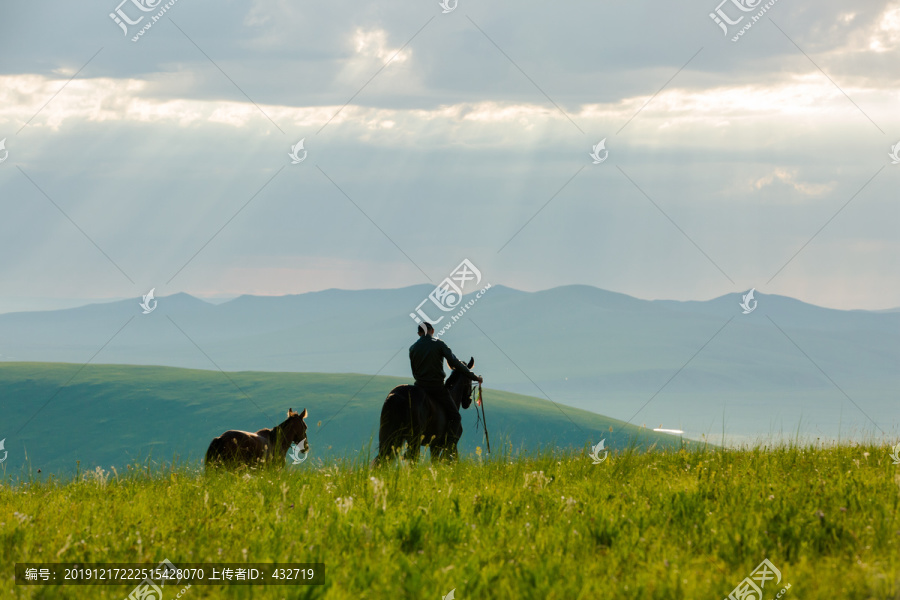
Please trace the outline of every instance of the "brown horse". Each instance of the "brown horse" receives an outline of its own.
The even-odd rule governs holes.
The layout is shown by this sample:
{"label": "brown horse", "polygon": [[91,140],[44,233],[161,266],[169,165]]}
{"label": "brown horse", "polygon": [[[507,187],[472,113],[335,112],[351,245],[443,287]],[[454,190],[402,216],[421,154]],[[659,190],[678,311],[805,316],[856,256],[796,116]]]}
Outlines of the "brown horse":
{"label": "brown horse", "polygon": [[230,430],[213,439],[206,454],[206,465],[215,467],[222,466],[232,469],[242,465],[248,466],[283,466],[288,449],[293,444],[303,444],[303,453],[310,451],[306,436],[307,426],[304,420],[308,415],[306,408],[300,414],[289,409],[287,419],[276,427],[263,429],[253,433],[237,430]]}
{"label": "brown horse", "polygon": [[[387,397],[382,407],[379,432],[379,452],[372,465],[376,466],[392,458],[406,441],[407,447],[405,460],[417,461],[421,446],[429,446],[432,462],[444,458],[453,460],[457,459],[457,443],[463,431],[454,432],[448,431],[447,420],[443,410],[416,385],[401,385],[394,388]],[[445,383],[457,408],[467,409],[471,403],[469,379],[454,369]],[[474,364],[474,358],[471,358],[467,366],[470,370]]]}

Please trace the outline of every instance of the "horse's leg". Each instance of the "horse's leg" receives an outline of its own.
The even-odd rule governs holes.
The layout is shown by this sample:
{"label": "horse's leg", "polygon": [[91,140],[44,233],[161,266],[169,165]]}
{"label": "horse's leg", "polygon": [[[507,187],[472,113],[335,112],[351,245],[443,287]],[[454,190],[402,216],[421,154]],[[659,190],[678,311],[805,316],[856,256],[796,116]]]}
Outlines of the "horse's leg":
{"label": "horse's leg", "polygon": [[445,455],[446,449],[446,445],[443,436],[432,436],[429,445],[431,456],[431,460],[432,464],[442,461]]}
{"label": "horse's leg", "polygon": [[407,440],[407,448],[404,459],[414,464],[418,462],[421,445],[421,436],[411,436]]}
{"label": "horse's leg", "polygon": [[431,446],[432,462],[436,462],[440,460],[445,460],[451,462],[458,460],[458,456],[457,441],[454,436],[446,435],[439,440],[435,440]]}
{"label": "horse's leg", "polygon": [[[440,460],[444,460],[449,458],[451,453],[451,448],[455,448],[455,441],[454,436],[445,430],[441,435],[433,437],[431,445],[432,462],[436,462]],[[446,427],[446,421],[443,425]]]}
{"label": "horse's leg", "polygon": [[458,461],[458,454],[457,443],[453,441],[449,446],[445,448],[445,455],[448,461],[453,462]]}
{"label": "horse's leg", "polygon": [[414,405],[410,398],[409,411],[409,426],[406,437],[408,448],[404,458],[414,464],[418,462],[422,445],[429,445],[424,441],[427,430],[427,422],[428,418],[422,405],[418,404]]}
{"label": "horse's leg", "polygon": [[409,423],[408,427],[402,437],[406,441],[407,447],[403,458],[407,461],[413,464],[417,463],[421,444],[419,436],[417,434],[418,429],[416,426],[418,415],[417,407],[413,406],[411,395],[408,394],[407,400],[407,404]]}
{"label": "horse's leg", "polygon": [[228,431],[220,436],[215,458],[214,460],[221,462],[223,467],[228,470],[233,470],[241,464],[242,456],[241,451],[242,447],[236,431]]}
{"label": "horse's leg", "polygon": [[283,452],[280,445],[276,442],[267,446],[265,455],[266,467],[270,469],[283,469],[285,466],[285,459],[287,452],[287,447],[285,447]]}
{"label": "horse's leg", "polygon": [[446,451],[446,457],[451,461],[458,461],[458,442],[461,437],[462,431],[461,423],[460,423],[457,431],[452,433],[448,432],[447,437],[447,443],[445,447]]}

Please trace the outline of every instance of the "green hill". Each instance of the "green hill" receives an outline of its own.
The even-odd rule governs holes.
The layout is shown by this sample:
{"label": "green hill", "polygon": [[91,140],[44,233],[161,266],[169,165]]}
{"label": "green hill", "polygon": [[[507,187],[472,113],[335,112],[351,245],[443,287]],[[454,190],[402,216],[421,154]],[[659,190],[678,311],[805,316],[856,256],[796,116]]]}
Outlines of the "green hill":
{"label": "green hill", "polygon": [[[175,457],[190,461],[201,459],[211,439],[229,429],[258,430],[281,422],[288,408],[309,410],[310,463],[366,452],[377,445],[377,424],[383,400],[395,385],[410,383],[410,379],[355,374],[224,372],[152,366],[108,365],[80,365],[64,363],[5,363],[0,364],[0,396],[3,400],[3,430],[0,435],[10,456],[3,466],[9,475],[26,466],[46,472],[73,472],[78,463],[82,469],[122,465],[149,457],[165,462]],[[484,389],[484,403],[493,449],[503,444],[515,452],[536,450],[540,447],[584,448],[603,439],[610,451],[627,447],[680,446],[679,437],[655,433],[597,414],[528,396]],[[462,412],[465,431],[459,447],[464,455],[485,444],[473,408]]]}

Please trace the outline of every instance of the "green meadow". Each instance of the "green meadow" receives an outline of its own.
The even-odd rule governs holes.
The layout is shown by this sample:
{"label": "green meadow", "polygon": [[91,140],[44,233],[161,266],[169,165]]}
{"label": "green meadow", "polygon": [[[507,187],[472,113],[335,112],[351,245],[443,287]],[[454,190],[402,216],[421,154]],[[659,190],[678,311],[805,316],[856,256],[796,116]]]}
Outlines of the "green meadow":
{"label": "green meadow", "polygon": [[0,594],[8,598],[125,598],[134,586],[16,586],[13,582],[14,562],[137,562],[155,565],[165,557],[174,563],[264,562],[324,562],[321,586],[192,585],[180,598],[313,598],[334,599],[443,598],[453,589],[455,599],[723,599],[766,558],[782,572],[781,582],[768,581],[763,598],[814,599],[900,599],[900,466],[892,464],[888,447],[872,445],[823,447],[793,445],[732,450],[691,445],[679,450],[618,450],[596,465],[581,451],[511,455],[508,442],[498,440],[490,456],[483,450],[454,464],[393,464],[371,471],[364,458],[275,470],[207,474],[193,465],[134,464],[117,470],[93,469],[67,479],[33,477],[0,486]]}
{"label": "green meadow", "polygon": [[[274,426],[285,419],[288,408],[308,410],[310,461],[325,466],[338,459],[359,457],[377,445],[379,414],[386,395],[397,385],[412,383],[412,379],[356,374],[265,372],[226,372],[153,366],[1,362],[0,367],[0,396],[3,406],[0,439],[5,438],[9,458],[0,468],[17,478],[27,471],[73,474],[78,464],[83,469],[121,467],[134,462],[155,461],[199,464],[213,438],[230,429],[253,431]],[[680,439],[585,410],[554,404],[544,399],[485,388],[482,393],[491,440],[510,439],[515,452],[532,452],[541,447],[581,449],[605,440],[605,448],[654,447],[679,448]],[[459,449],[464,454],[472,454],[478,445],[484,445],[484,434],[472,408],[462,411],[464,432]]]}

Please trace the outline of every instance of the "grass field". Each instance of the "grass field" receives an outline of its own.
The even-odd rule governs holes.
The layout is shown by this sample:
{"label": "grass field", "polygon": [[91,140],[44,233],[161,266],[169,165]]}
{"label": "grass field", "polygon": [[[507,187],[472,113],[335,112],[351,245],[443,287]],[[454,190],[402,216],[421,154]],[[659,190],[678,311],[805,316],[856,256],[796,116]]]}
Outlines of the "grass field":
{"label": "grass field", "polygon": [[573,599],[724,598],[766,558],[782,572],[780,583],[768,582],[763,598],[769,600],[790,584],[782,598],[900,599],[900,466],[892,464],[887,446],[754,448],[741,451],[697,448],[678,451],[618,452],[596,465],[584,454],[561,453],[512,458],[499,451],[450,465],[392,465],[373,471],[361,463],[207,475],[187,467],[146,468],[136,465],[118,473],[90,471],[69,482],[45,481],[0,487],[0,548],[3,597],[46,598],[125,598],[133,586],[26,587],[13,585],[14,562],[160,562],[323,562],[326,566],[324,586],[191,586],[181,598],[441,598],[454,589],[455,598],[534,598]]}

